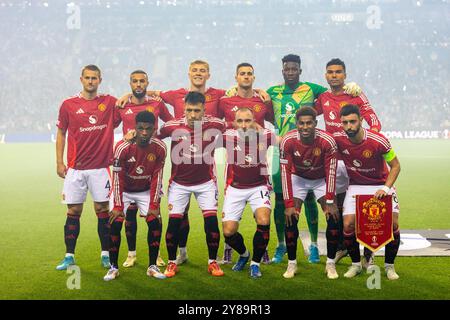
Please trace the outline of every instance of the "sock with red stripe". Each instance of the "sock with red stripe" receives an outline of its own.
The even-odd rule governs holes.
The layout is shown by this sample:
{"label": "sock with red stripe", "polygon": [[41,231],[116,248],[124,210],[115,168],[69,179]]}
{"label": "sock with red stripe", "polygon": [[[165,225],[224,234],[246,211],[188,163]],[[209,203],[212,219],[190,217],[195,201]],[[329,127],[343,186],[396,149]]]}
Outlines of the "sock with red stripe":
{"label": "sock with red stripe", "polygon": [[253,254],[252,261],[259,263],[260,263],[268,244],[270,235],[270,225],[257,225],[257,229],[254,235],[253,240]]}
{"label": "sock with red stripe", "polygon": [[285,226],[285,238],[287,251],[289,260],[296,260],[297,244],[297,240],[299,236],[298,224],[298,220],[294,217],[292,217],[292,225],[288,227],[289,226]]}
{"label": "sock with red stripe", "polygon": [[239,232],[236,232],[236,233],[228,237],[227,236],[223,237],[225,238],[225,243],[227,244],[233,249],[241,255],[243,255],[246,251],[246,247],[244,243],[244,240],[242,236]]}
{"label": "sock with red stripe", "polygon": [[183,219],[180,226],[179,243],[179,247],[181,248],[185,248],[187,244],[188,236],[190,229],[189,218],[187,212],[188,211],[186,208],[186,212],[184,214]]}
{"label": "sock with red stripe", "polygon": [[339,225],[339,221],[335,222],[333,218],[329,217],[327,221],[326,237],[327,243],[327,257],[330,259],[335,259],[337,250],[338,249],[340,234]]}
{"label": "sock with red stripe", "polygon": [[126,236],[127,240],[128,248],[129,251],[136,251],[136,245],[137,223],[137,218],[136,220],[137,212],[138,210],[136,206],[129,206],[126,212],[125,229]]}
{"label": "sock with red stripe", "polygon": [[67,212],[66,224],[65,222],[64,228],[64,232],[66,249],[66,253],[69,253],[74,254],[77,240],[78,237],[80,232],[80,216],[78,215],[72,215],[68,213]]}
{"label": "sock with red stripe", "polygon": [[156,265],[156,263],[159,251],[160,243],[161,238],[162,226],[159,220],[153,215],[149,215],[146,220],[148,227],[147,239],[149,250],[149,266]]}
{"label": "sock with red stripe", "polygon": [[347,249],[353,263],[357,263],[361,261],[361,260],[358,241],[357,243],[356,239],[355,232],[347,233],[344,231],[344,243]]}
{"label": "sock with red stripe", "polygon": [[172,260],[172,261],[176,260],[176,257],[179,239],[179,231],[182,218],[181,216],[169,216],[168,227],[167,226],[166,237],[166,245],[168,253],[168,260]]}
{"label": "sock with red stripe", "polygon": [[389,243],[385,246],[385,263],[388,264],[393,264],[398,252],[400,244],[400,231],[401,230],[397,229],[393,231],[394,237],[394,239]]}
{"label": "sock with red stripe", "polygon": [[118,258],[121,241],[121,233],[123,222],[123,218],[118,218],[111,224],[109,238],[110,236],[110,246],[109,250],[110,262],[111,266],[118,268]]}
{"label": "sock with red stripe", "polygon": [[97,213],[98,221],[98,233],[101,244],[101,247],[102,251],[109,251],[110,230],[109,217],[109,213],[107,212],[99,212],[101,213]]}
{"label": "sock with red stripe", "polygon": [[204,229],[206,236],[206,240],[208,248],[209,259],[213,260],[217,259],[217,254],[219,246],[220,238],[220,233],[218,225],[217,213],[215,213],[210,215],[204,216]]}

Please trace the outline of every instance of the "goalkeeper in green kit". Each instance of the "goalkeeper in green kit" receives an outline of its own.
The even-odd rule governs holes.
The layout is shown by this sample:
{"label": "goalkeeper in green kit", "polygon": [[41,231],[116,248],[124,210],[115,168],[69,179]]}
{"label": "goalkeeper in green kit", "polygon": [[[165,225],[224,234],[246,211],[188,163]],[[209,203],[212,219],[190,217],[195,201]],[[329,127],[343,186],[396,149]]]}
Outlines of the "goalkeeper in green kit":
{"label": "goalkeeper in green kit", "polygon": [[[270,87],[267,91],[272,100],[275,118],[275,128],[279,137],[283,136],[288,132],[296,128],[296,113],[299,108],[306,106],[313,107],[315,99],[321,94],[327,91],[327,88],[313,83],[305,82],[300,82],[301,68],[301,60],[298,55],[290,54],[282,58],[282,72],[284,80],[284,84],[274,86]],[[273,153],[272,170],[272,181],[276,199],[274,211],[274,217],[278,240],[278,244],[272,262],[277,263],[281,262],[286,252],[285,237],[284,233],[285,227],[285,209],[282,192],[279,158],[280,159],[279,149],[275,148]],[[304,203],[306,218],[311,239],[311,244],[309,248],[310,255],[308,259],[310,263],[316,263],[320,262],[319,252],[317,244],[318,228],[318,207],[313,193],[309,193]],[[361,91],[359,87],[355,84],[350,83],[346,85],[345,92],[354,96],[358,96]]]}

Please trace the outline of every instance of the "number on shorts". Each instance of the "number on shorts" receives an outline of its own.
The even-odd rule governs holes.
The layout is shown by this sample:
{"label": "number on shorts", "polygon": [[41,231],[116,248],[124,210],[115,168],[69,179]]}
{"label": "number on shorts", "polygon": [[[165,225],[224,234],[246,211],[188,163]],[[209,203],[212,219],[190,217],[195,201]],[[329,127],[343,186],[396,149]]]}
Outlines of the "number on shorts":
{"label": "number on shorts", "polygon": [[110,183],[110,182],[108,179],[106,186],[105,184],[105,188],[109,190],[109,192],[111,188]]}
{"label": "number on shorts", "polygon": [[267,198],[270,199],[270,196],[268,191],[262,192],[264,191],[260,191],[261,198],[264,199],[265,196]]}

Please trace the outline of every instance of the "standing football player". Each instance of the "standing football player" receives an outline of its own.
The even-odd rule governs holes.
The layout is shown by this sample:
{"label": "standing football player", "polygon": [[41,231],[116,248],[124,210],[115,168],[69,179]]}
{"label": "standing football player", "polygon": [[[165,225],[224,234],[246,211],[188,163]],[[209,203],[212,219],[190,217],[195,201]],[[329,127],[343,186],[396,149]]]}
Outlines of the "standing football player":
{"label": "standing football player", "polygon": [[[151,96],[147,96],[146,93],[149,82],[147,73],[141,70],[135,70],[130,75],[130,85],[132,94],[123,108],[118,109],[116,122],[115,124],[116,128],[122,121],[123,127],[123,132],[124,136],[129,131],[135,129],[136,125],[135,120],[136,114],[145,110],[152,112],[155,117],[155,131],[157,128],[159,119],[165,122],[173,119],[165,104],[157,97]],[[125,229],[128,247],[128,253],[126,261],[123,264],[124,267],[133,267],[137,259],[136,255],[137,213],[138,207],[132,202],[126,211]],[[158,254],[157,266],[163,266],[166,264]]]}
{"label": "standing football player", "polygon": [[[378,132],[381,130],[381,124],[371,105],[366,96],[362,93],[355,97],[346,93],[344,89],[346,76],[346,67],[344,62],[339,59],[332,59],[326,65],[326,70],[325,77],[331,89],[320,95],[315,103],[315,108],[319,116],[323,113],[326,131],[332,134],[342,130],[342,126],[339,115],[340,109],[347,104],[353,104],[359,106],[361,115],[367,123],[371,130]],[[345,193],[348,187],[348,176],[343,161],[338,159],[338,163],[336,183],[337,204],[341,217],[342,215],[342,209]],[[375,262],[372,253],[368,248],[364,248],[364,254],[363,267],[367,267]],[[343,237],[340,240],[340,248],[336,255],[336,263],[343,257],[347,255],[343,241]],[[342,223],[344,219],[340,219],[341,236],[343,227]]]}
{"label": "standing football player", "polygon": [[[116,99],[109,95],[96,93],[102,80],[100,69],[94,65],[87,65],[82,70],[80,79],[83,89],[78,95],[64,101],[60,108],[57,124],[56,149],[57,172],[58,176],[64,179],[64,183],[62,195],[64,204],[67,204],[67,216],[64,228],[64,236],[66,248],[66,254],[63,260],[55,269],[60,270],[66,270],[68,266],[75,264],[74,256],[76,244],[80,231],[80,219],[88,189],[93,199],[95,212],[98,218],[98,233],[101,245],[101,265],[106,268],[110,268],[109,255],[109,209],[108,204],[111,185],[109,169],[112,156],[114,137],[114,116]],[[67,166],[63,159],[67,136]]]}

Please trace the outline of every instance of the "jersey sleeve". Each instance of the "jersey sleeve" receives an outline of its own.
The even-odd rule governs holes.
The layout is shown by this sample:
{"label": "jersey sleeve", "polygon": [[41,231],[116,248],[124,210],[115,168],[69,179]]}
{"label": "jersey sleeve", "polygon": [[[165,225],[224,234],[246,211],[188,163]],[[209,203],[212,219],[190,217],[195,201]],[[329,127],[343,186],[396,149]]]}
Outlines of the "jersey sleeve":
{"label": "jersey sleeve", "polygon": [[69,125],[69,116],[66,103],[63,103],[60,108],[57,122],[56,126],[64,132],[66,132],[67,129]]}
{"label": "jersey sleeve", "polygon": [[160,97],[164,100],[164,102],[169,104],[173,106],[175,105],[176,97],[177,92],[173,90],[169,90],[171,91],[163,91],[160,93]]}
{"label": "jersey sleeve", "polygon": [[285,204],[285,208],[290,208],[294,207],[293,191],[292,186],[291,168],[292,168],[293,161],[289,146],[289,143],[287,139],[283,139],[280,146],[280,159],[281,179],[282,183],[283,197]]}
{"label": "jersey sleeve", "polygon": [[[150,210],[154,210],[159,208],[160,202],[161,193],[163,177],[164,166],[167,153],[166,147],[161,145],[156,161],[157,165],[151,178],[150,187]],[[163,142],[160,143],[164,144]]]}
{"label": "jersey sleeve", "polygon": [[162,140],[166,138],[171,136],[172,131],[170,126],[168,125],[169,123],[165,122],[158,130],[156,136],[158,139]]}
{"label": "jersey sleeve", "polygon": [[317,115],[319,115],[323,114],[322,100],[319,96],[314,103],[314,108],[317,113]]}
{"label": "jersey sleeve", "polygon": [[158,103],[158,107],[160,111],[160,118],[165,122],[175,119],[169,111],[166,105],[161,101]]}
{"label": "jersey sleeve", "polygon": [[311,88],[313,92],[314,96],[315,99],[319,97],[320,95],[328,90],[327,88],[317,84],[306,82]]}
{"label": "jersey sleeve", "polygon": [[336,183],[337,161],[337,146],[335,140],[330,137],[330,141],[326,140],[325,145],[325,162],[326,184],[326,200],[333,201],[335,196],[336,188]]}
{"label": "jersey sleeve", "polygon": [[265,104],[266,108],[265,120],[273,124],[274,124],[274,113],[272,101],[271,101],[267,104]]}
{"label": "jersey sleeve", "polygon": [[361,93],[358,97],[358,104],[360,108],[361,115],[366,121],[369,125],[371,130],[381,131],[381,124],[376,114],[375,113],[373,108],[364,93]]}
{"label": "jersey sleeve", "polygon": [[113,210],[117,210],[122,211],[124,210],[123,197],[125,174],[124,162],[126,150],[129,143],[124,141],[119,141],[116,145],[114,152],[114,157],[112,170],[113,172],[113,192],[112,194],[114,197],[113,201],[114,205]]}

